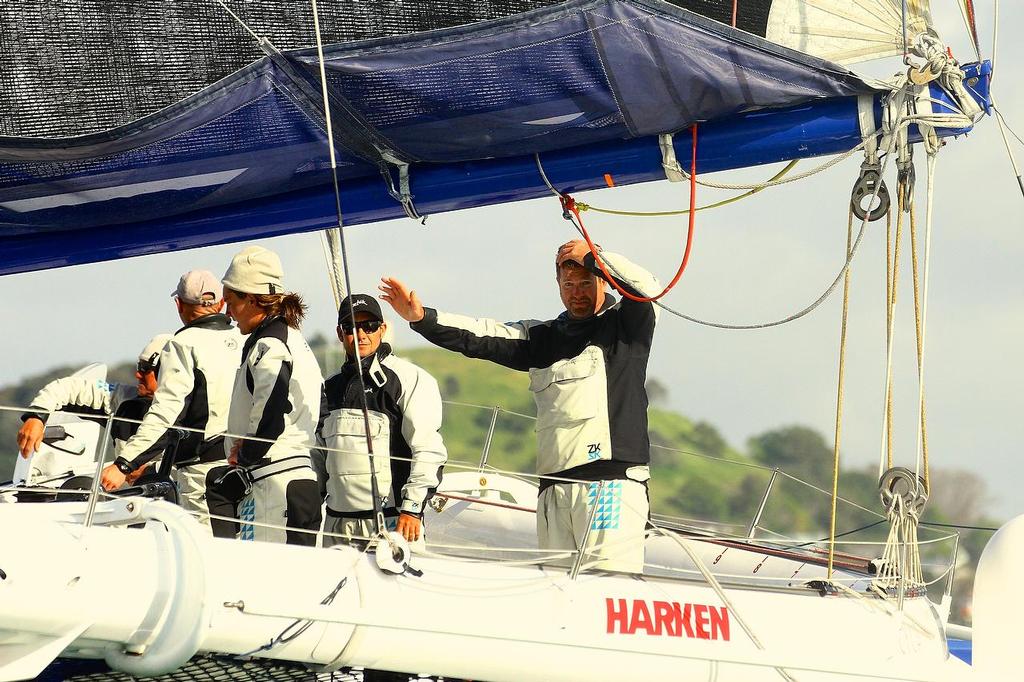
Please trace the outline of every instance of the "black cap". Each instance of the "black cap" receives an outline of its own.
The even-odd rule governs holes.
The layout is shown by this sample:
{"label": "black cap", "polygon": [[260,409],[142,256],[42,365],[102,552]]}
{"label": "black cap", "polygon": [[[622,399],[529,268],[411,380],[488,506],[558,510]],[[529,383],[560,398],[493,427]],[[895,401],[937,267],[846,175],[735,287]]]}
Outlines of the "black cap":
{"label": "black cap", "polygon": [[362,312],[367,313],[374,319],[379,321],[383,321],[382,311],[379,303],[374,296],[367,294],[352,294],[343,300],[339,308],[338,321],[339,326],[343,321],[350,319],[350,304],[353,313],[358,313]]}

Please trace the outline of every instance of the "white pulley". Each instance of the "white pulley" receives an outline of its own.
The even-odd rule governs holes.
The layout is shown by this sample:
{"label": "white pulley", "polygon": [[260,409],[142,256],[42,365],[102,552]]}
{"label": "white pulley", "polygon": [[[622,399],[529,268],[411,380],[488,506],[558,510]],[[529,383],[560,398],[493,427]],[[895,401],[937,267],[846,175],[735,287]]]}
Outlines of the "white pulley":
{"label": "white pulley", "polygon": [[411,550],[408,541],[399,533],[395,531],[389,531],[381,536],[377,545],[375,556],[378,568],[383,571],[395,574],[402,574],[408,569],[408,560],[411,554]]}

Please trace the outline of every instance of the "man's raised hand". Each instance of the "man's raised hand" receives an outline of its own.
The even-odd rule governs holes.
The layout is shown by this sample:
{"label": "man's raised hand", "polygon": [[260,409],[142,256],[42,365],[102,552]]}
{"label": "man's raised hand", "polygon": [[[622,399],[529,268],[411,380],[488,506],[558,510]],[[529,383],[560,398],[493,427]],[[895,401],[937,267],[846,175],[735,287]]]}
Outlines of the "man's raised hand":
{"label": "man's raised hand", "polygon": [[380,298],[389,303],[398,315],[409,322],[418,322],[424,318],[424,308],[415,291],[410,290],[400,281],[391,277],[382,277],[379,289],[382,293]]}
{"label": "man's raised hand", "polygon": [[584,264],[584,257],[590,252],[590,248],[586,240],[578,239],[566,243],[559,247],[556,257],[556,266],[560,266],[565,261],[570,260],[582,265]]}

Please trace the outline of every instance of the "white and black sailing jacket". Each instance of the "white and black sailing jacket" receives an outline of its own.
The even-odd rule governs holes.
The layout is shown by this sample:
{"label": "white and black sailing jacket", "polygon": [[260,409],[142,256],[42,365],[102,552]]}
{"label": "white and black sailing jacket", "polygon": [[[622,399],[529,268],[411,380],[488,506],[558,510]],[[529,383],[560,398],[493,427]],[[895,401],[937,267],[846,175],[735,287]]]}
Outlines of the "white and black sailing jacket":
{"label": "white and black sailing jacket", "polygon": [[221,442],[226,425],[235,368],[238,364],[242,342],[241,336],[225,314],[211,314],[196,319],[178,330],[166,344],[160,355],[158,385],[152,404],[137,432],[126,444],[120,456],[135,470],[156,457],[150,448],[165,435],[168,429],[178,426],[190,429],[176,450],[175,465],[182,466],[203,461],[214,461],[224,458]]}
{"label": "white and black sailing jacket", "polygon": [[[32,418],[38,418],[46,424],[50,412],[64,411],[82,416],[83,418],[106,417],[113,414],[117,419],[110,425],[115,457],[120,456],[125,444],[138,429],[138,421],[143,419],[151,404],[151,399],[140,397],[135,384],[108,383],[107,381],[71,376],[54,380],[45,385],[34,398],[30,406],[30,410],[22,415],[22,421]],[[154,456],[162,452],[165,442],[163,438],[146,451]]]}
{"label": "white and black sailing jacket", "polygon": [[[295,467],[310,467],[309,453],[315,441],[315,432],[320,412],[323,378],[316,359],[301,333],[289,327],[281,317],[270,317],[250,333],[244,344],[241,363],[235,376],[228,426],[228,434],[241,434],[245,435],[238,457],[238,465],[252,468],[295,457]],[[230,436],[225,439],[225,453],[229,453],[236,439]],[[280,472],[291,470],[275,468]]]}
{"label": "white and black sailing jacket", "polygon": [[[361,360],[379,493],[386,514],[398,511],[421,515],[425,505],[440,483],[441,470],[447,459],[447,452],[439,432],[442,418],[442,401],[436,380],[425,370],[392,354],[389,344],[381,344],[375,354]],[[334,516],[361,518],[371,516],[374,509],[365,425],[355,360],[350,360],[325,382],[325,413],[319,429],[320,441],[326,446],[327,494],[327,512]]]}
{"label": "white and black sailing jacket", "polygon": [[[648,465],[650,458],[647,412],[646,373],[657,315],[656,306],[626,299],[619,301],[607,294],[605,306],[597,315],[579,321],[565,313],[550,321],[531,320],[504,324],[488,319],[477,319],[426,309],[424,319],[410,326],[434,344],[476,358],[489,360],[516,370],[530,372],[530,389],[537,405],[538,473],[579,480],[625,479],[628,468]],[[658,282],[652,275],[621,256],[603,251],[601,255],[622,288],[635,295],[659,291]],[[590,253],[583,265],[594,274],[604,278]],[[541,489],[555,481],[542,478]]]}

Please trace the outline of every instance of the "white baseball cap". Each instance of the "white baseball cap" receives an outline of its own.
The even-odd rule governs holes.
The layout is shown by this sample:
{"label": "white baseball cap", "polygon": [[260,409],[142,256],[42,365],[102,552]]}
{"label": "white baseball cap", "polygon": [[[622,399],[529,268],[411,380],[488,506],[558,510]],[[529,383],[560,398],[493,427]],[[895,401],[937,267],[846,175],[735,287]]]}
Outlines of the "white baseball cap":
{"label": "white baseball cap", "polygon": [[284,294],[283,271],[280,260],[276,253],[259,246],[250,246],[234,256],[228,269],[223,278],[223,286],[241,293],[256,294]]}
{"label": "white baseball cap", "polygon": [[139,362],[144,362],[155,366],[162,350],[167,343],[172,338],[172,334],[162,333],[153,337],[146,345],[139,354],[138,358]]}

